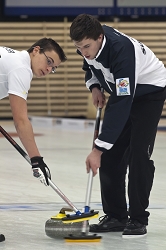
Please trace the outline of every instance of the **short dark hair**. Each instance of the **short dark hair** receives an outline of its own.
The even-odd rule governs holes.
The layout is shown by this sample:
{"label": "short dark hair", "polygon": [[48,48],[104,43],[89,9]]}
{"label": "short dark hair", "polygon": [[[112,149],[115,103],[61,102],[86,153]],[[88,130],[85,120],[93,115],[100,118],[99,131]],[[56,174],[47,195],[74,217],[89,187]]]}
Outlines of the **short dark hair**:
{"label": "short dark hair", "polygon": [[101,24],[100,23],[96,18],[90,15],[86,14],[80,14],[74,19],[70,27],[70,36],[73,41],[75,41],[79,42],[86,38],[89,39],[97,40],[100,35],[100,34],[104,34],[104,31]]}
{"label": "short dark hair", "polygon": [[27,51],[29,53],[31,53],[33,51],[34,47],[39,46],[41,47],[39,48],[42,48],[39,53],[41,53],[41,54],[46,51],[50,51],[54,50],[58,55],[61,61],[61,62],[65,62],[67,59],[67,58],[63,50],[59,44],[54,40],[50,38],[43,38],[39,40],[32,45]]}

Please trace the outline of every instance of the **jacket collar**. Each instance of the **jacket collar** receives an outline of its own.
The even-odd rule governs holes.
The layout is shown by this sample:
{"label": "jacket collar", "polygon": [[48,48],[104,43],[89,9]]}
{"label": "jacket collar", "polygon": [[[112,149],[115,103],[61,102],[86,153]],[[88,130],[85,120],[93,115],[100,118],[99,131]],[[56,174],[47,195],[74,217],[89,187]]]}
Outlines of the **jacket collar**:
{"label": "jacket collar", "polygon": [[96,60],[98,58],[102,51],[106,43],[106,37],[104,35],[102,45],[95,58]]}

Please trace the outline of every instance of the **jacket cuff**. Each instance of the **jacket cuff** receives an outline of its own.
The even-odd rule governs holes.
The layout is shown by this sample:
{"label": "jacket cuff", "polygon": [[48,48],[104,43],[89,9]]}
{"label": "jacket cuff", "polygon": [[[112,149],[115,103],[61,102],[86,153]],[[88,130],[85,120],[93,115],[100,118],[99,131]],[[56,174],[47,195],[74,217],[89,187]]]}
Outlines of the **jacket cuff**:
{"label": "jacket cuff", "polygon": [[94,147],[100,151],[104,152],[108,151],[106,148],[100,147],[96,145]]}
{"label": "jacket cuff", "polygon": [[95,88],[99,88],[97,89],[101,90],[101,86],[98,84],[92,84],[89,88],[89,89],[92,93],[92,89]]}

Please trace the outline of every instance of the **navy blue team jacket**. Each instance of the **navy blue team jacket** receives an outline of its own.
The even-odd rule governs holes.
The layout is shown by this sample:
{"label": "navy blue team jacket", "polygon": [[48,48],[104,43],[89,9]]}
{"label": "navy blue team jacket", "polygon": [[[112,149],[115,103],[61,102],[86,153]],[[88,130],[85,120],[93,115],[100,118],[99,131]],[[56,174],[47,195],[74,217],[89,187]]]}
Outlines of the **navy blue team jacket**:
{"label": "navy blue team jacket", "polygon": [[104,33],[105,33],[101,49],[93,60],[84,59],[83,70],[86,71],[85,76],[86,86],[91,90],[95,87],[102,88],[110,94],[109,106],[105,111],[102,129],[102,131],[95,143],[97,148],[103,151],[110,149],[116,141],[123,129],[129,117],[132,104],[134,98],[150,93],[157,92],[163,89],[166,85],[166,69],[163,64],[147,46],[133,38],[126,35],[111,27],[103,25]]}

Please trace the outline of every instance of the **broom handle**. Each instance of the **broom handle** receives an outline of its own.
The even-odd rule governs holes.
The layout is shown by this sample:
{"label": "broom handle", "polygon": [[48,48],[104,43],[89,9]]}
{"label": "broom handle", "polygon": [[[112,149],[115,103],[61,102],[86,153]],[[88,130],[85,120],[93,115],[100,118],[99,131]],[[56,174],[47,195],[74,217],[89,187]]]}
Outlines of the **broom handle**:
{"label": "broom handle", "polygon": [[[84,212],[87,213],[90,211],[90,201],[92,189],[93,179],[93,171],[90,169],[88,180],[86,194],[85,203]],[[101,116],[102,108],[98,108],[97,111],[96,115],[95,126],[93,138],[93,141],[92,150],[95,146],[95,139],[97,139],[99,132]],[[82,233],[83,235],[87,233],[88,225],[88,221],[84,221],[82,225]],[[101,92],[104,93],[104,89],[102,88],[101,87]]]}
{"label": "broom handle", "polygon": [[[0,131],[4,136],[15,148],[27,161],[31,166],[31,161],[29,156],[26,153],[13,139],[0,125]],[[62,192],[48,177],[48,180],[49,184],[60,197],[71,207],[74,212],[76,212],[76,214],[80,215],[81,213],[72,203]]]}
{"label": "broom handle", "polygon": [[[85,206],[85,212],[89,212],[89,208],[91,193],[92,189],[93,177],[93,171],[90,169],[88,180],[86,195]],[[95,145],[94,141],[96,140],[94,139],[97,139],[99,132],[100,122],[101,118],[101,114],[102,108],[98,108],[97,111],[95,125],[95,127],[93,139],[93,144],[92,149],[93,149]]]}
{"label": "broom handle", "polygon": [[[85,209],[84,207],[85,212],[89,212],[90,208],[90,201],[92,188],[93,178],[93,171],[90,169],[88,181],[86,194],[85,205]],[[95,139],[97,139],[99,132],[101,116],[102,108],[100,108],[98,107],[96,115],[95,126],[93,138],[93,141],[92,150],[95,146]],[[101,87],[101,92],[104,93],[104,89],[102,88]]]}

